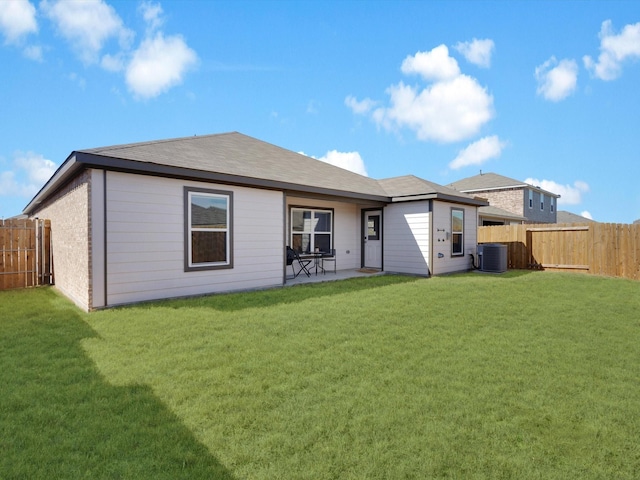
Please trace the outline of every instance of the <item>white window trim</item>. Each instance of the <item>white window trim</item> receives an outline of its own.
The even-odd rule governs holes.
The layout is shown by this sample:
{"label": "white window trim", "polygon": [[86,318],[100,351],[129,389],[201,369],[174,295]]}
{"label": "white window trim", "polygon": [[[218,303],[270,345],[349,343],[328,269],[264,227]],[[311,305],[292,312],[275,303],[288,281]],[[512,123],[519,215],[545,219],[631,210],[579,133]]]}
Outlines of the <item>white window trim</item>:
{"label": "white window trim", "polygon": [[[293,243],[294,234],[301,235],[307,234],[310,235],[310,245],[309,247],[312,252],[315,247],[315,234],[325,234],[329,235],[331,248],[333,248],[334,234],[334,210],[327,208],[318,208],[299,206],[301,207],[291,207],[289,217],[290,221],[289,228],[289,245],[293,248],[294,241]],[[312,219],[316,212],[321,213],[326,213],[330,214],[330,231],[316,231],[311,228],[311,230],[295,231],[293,229],[293,215],[295,211],[308,211],[312,213]]]}
{"label": "white window trim", "polygon": [[532,209],[533,207],[533,191],[530,189],[528,189],[529,199],[529,208]]}
{"label": "white window trim", "polygon": [[540,193],[540,210],[543,211],[544,211],[544,194],[542,193]]}

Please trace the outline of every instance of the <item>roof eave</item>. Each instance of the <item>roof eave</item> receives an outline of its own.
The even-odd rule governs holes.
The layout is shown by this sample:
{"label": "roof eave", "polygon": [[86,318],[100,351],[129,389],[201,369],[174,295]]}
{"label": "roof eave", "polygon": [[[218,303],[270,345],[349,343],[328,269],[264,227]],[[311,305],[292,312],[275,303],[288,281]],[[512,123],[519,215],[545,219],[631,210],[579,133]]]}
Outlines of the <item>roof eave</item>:
{"label": "roof eave", "polygon": [[479,216],[483,218],[507,219],[511,220],[522,221],[527,221],[526,217],[504,214],[504,215],[496,213],[491,213],[479,212]]}
{"label": "roof eave", "polygon": [[557,198],[561,198],[561,195],[550,192],[536,186],[524,183],[522,184],[508,185],[492,187],[478,188],[468,189],[464,189],[458,190],[464,193],[473,193],[493,191],[498,190],[513,189],[526,188],[530,188],[534,190]]}
{"label": "roof eave", "polygon": [[47,197],[65,183],[69,177],[83,166],[77,161],[76,152],[72,152],[52,176],[24,208],[22,213],[29,216]]}
{"label": "roof eave", "polygon": [[251,177],[198,170],[130,160],[79,151],[72,153],[69,157],[23,211],[26,215],[32,211],[75,172],[81,168],[94,168],[131,173],[151,175],[197,181],[206,181],[276,190],[292,191],[310,194],[340,197],[358,200],[389,203],[390,197],[382,195],[323,188],[311,185],[305,185]]}
{"label": "roof eave", "polygon": [[475,206],[488,206],[489,202],[480,199],[472,198],[465,198],[457,196],[440,193],[431,193],[427,194],[418,195],[398,196],[392,197],[391,201],[394,203],[415,201],[432,200],[437,200],[460,204]]}

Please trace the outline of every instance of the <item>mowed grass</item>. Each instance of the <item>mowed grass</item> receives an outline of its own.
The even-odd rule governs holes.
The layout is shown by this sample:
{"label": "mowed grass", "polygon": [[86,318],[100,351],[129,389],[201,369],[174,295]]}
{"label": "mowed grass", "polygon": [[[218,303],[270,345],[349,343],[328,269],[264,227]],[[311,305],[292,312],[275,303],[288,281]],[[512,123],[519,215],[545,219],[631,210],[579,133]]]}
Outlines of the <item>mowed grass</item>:
{"label": "mowed grass", "polygon": [[0,478],[221,478],[252,479],[398,478],[640,479],[640,282],[545,272],[510,272],[504,275],[467,274],[427,279],[386,276],[247,293],[158,302],[83,315],[50,289],[0,293],[0,410]]}

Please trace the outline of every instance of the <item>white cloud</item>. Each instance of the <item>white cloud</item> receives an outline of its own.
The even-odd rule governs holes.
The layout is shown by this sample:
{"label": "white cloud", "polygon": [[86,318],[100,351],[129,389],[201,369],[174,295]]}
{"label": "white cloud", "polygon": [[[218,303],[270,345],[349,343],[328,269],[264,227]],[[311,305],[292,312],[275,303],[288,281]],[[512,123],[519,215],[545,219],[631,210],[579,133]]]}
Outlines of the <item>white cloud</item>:
{"label": "white cloud", "polygon": [[457,61],[453,58],[449,56],[448,48],[443,44],[427,52],[418,52],[413,56],[407,56],[401,66],[401,71],[405,74],[410,74],[417,73],[427,80],[434,80],[436,81],[452,79],[460,75],[460,70]]}
{"label": "white cloud", "polygon": [[97,63],[100,52],[108,41],[113,38],[118,38],[121,47],[127,47],[133,38],[133,32],[126,28],[122,21],[113,8],[101,0],[67,1],[57,0],[59,1],[42,0],[41,7],[43,11],[56,25],[58,31],[71,45],[84,63]]}
{"label": "white cloud", "polygon": [[545,99],[557,102],[564,99],[575,91],[577,83],[578,67],[577,63],[573,60],[564,59],[559,62],[553,55],[550,59],[535,69],[535,76],[538,82],[537,94],[543,96]]}
{"label": "white cloud", "polygon": [[459,42],[453,47],[459,52],[471,63],[484,68],[489,68],[491,64],[491,56],[495,45],[493,41],[494,40],[486,39],[479,40],[474,38],[471,42]]}
{"label": "white cloud", "polygon": [[313,99],[308,102],[307,106],[306,113],[314,115],[319,113],[320,103],[317,101]]}
{"label": "white cloud", "polygon": [[480,165],[491,159],[499,157],[506,146],[506,142],[501,141],[497,135],[485,137],[471,144],[459,152],[458,155],[448,166],[452,169],[458,169],[472,165]]}
{"label": "white cloud", "polygon": [[590,188],[587,183],[579,180],[574,182],[573,185],[563,185],[551,180],[540,180],[532,178],[527,178],[524,182],[532,185],[537,186],[549,192],[561,195],[562,196],[558,200],[558,205],[576,205],[582,203],[582,195],[589,192]]}
{"label": "white cloud", "polygon": [[149,34],[154,32],[161,27],[164,23],[164,19],[162,16],[163,10],[160,4],[155,4],[150,1],[144,1],[140,4],[139,8],[144,20],[147,24],[147,28]]}
{"label": "white cloud", "polygon": [[0,173],[0,195],[7,196],[13,196],[28,197],[31,190],[25,185],[18,182],[13,171],[4,171]]}
{"label": "white cloud", "polygon": [[388,106],[377,106],[380,104],[368,98],[361,101],[350,95],[345,99],[345,103],[355,114],[368,114],[377,125],[389,131],[395,131],[404,128],[414,131],[418,139],[423,141],[452,142],[463,140],[476,135],[485,124],[494,116],[493,97],[480,85],[476,79],[461,73],[456,60],[449,56],[448,48],[443,44],[427,52],[419,52],[404,59],[401,69],[404,74],[418,74],[431,83],[423,87],[416,85],[407,85],[402,81],[387,88],[386,92],[390,98]]}
{"label": "white cloud", "polygon": [[43,50],[41,46],[35,45],[28,45],[23,50],[23,54],[28,58],[32,60],[39,61],[43,61]]}
{"label": "white cloud", "polygon": [[[317,158],[312,156],[310,157],[353,172],[364,176],[368,176],[363,160],[358,152],[341,152],[334,150],[330,150],[323,157]],[[303,155],[308,156],[303,152],[297,152]]]}
{"label": "white cloud", "polygon": [[182,82],[186,72],[195,66],[198,60],[197,54],[191,49],[180,35],[165,36],[163,32],[157,30],[164,24],[163,11],[161,6],[150,1],[143,1],[139,7],[139,11],[147,25],[146,36],[138,48],[134,51],[128,64],[124,65],[124,60],[120,57],[113,57],[105,58],[105,67],[114,69],[124,66],[125,70],[125,78],[128,88],[136,97],[145,99],[157,96]]}
{"label": "white cloud", "polygon": [[600,54],[596,63],[590,56],[584,56],[583,61],[586,68],[596,77],[602,80],[609,81],[618,78],[622,72],[622,64],[628,60],[635,60],[640,59],[640,23],[626,25],[619,34],[615,34],[613,28],[611,20],[606,20],[602,24],[599,36],[601,41],[600,46]]}
{"label": "white cloud", "polygon": [[585,210],[580,213],[580,215],[591,220],[593,220],[593,218],[590,212]]}
{"label": "white cloud", "polygon": [[345,105],[349,107],[355,114],[365,114],[370,112],[378,103],[368,98],[366,98],[361,101],[359,101],[353,96],[350,95],[345,98]]}
{"label": "white cloud", "polygon": [[34,152],[18,152],[13,161],[13,167],[11,170],[0,172],[0,195],[25,197],[26,198],[32,197],[53,174],[56,169],[55,163]]}
{"label": "white cloud", "polygon": [[102,58],[100,62],[100,66],[104,69],[111,72],[118,72],[123,71],[126,65],[127,60],[124,52],[120,52],[113,55],[109,54],[105,54]]}
{"label": "white cloud", "polygon": [[71,72],[68,76],[69,80],[77,85],[83,90],[86,88],[86,80],[81,76],[74,72]]}
{"label": "white cloud", "polygon": [[[186,72],[197,63],[197,55],[180,35],[166,35],[160,30],[164,24],[163,10],[160,4],[149,0],[143,0],[137,8],[146,25],[143,37],[137,47],[133,49],[134,32],[126,27],[115,9],[104,0],[42,0],[39,5],[41,14],[51,21],[59,35],[64,38],[81,61],[86,64],[99,64],[101,68],[109,72],[123,74],[126,85],[135,97],[142,99],[155,97],[181,83]],[[8,41],[16,41],[26,34],[37,31],[36,8],[28,0],[0,0],[0,31]],[[23,54],[30,59],[41,61],[43,57],[43,46],[31,45],[23,48]],[[78,78],[73,73],[69,76],[74,80]]]}
{"label": "white cloud", "polygon": [[185,73],[197,63],[197,55],[186,43],[182,37],[177,35],[166,37],[159,31],[154,37],[145,39],[140,46],[134,53],[133,57],[126,70],[126,82],[128,87],[137,97],[146,98],[154,97],[181,83]]}
{"label": "white cloud", "polygon": [[493,117],[493,97],[474,79],[465,75],[460,75],[450,80],[437,82],[421,90],[403,83],[389,87],[388,92],[391,98],[389,108],[377,108],[373,113],[373,118],[376,123],[388,130],[405,127],[415,131],[418,139],[427,141],[452,142],[463,140],[477,134],[482,126]]}
{"label": "white cloud", "polygon": [[0,2],[0,31],[4,35],[6,43],[15,43],[21,40],[25,36],[31,33],[36,33],[38,29],[36,18],[36,8],[27,0],[4,0]]}

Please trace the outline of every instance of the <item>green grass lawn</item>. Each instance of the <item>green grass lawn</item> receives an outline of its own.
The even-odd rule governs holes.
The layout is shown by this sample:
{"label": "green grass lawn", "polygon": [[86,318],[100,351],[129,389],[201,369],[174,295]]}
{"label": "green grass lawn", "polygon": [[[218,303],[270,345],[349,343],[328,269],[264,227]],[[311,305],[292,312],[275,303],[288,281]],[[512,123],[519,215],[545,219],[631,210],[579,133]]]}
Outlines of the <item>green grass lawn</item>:
{"label": "green grass lawn", "polygon": [[160,302],[83,314],[50,288],[0,293],[0,478],[125,478],[326,479],[330,478],[589,479],[640,479],[640,282],[583,275],[517,271],[501,275],[465,274],[428,279],[382,276],[256,292]]}

